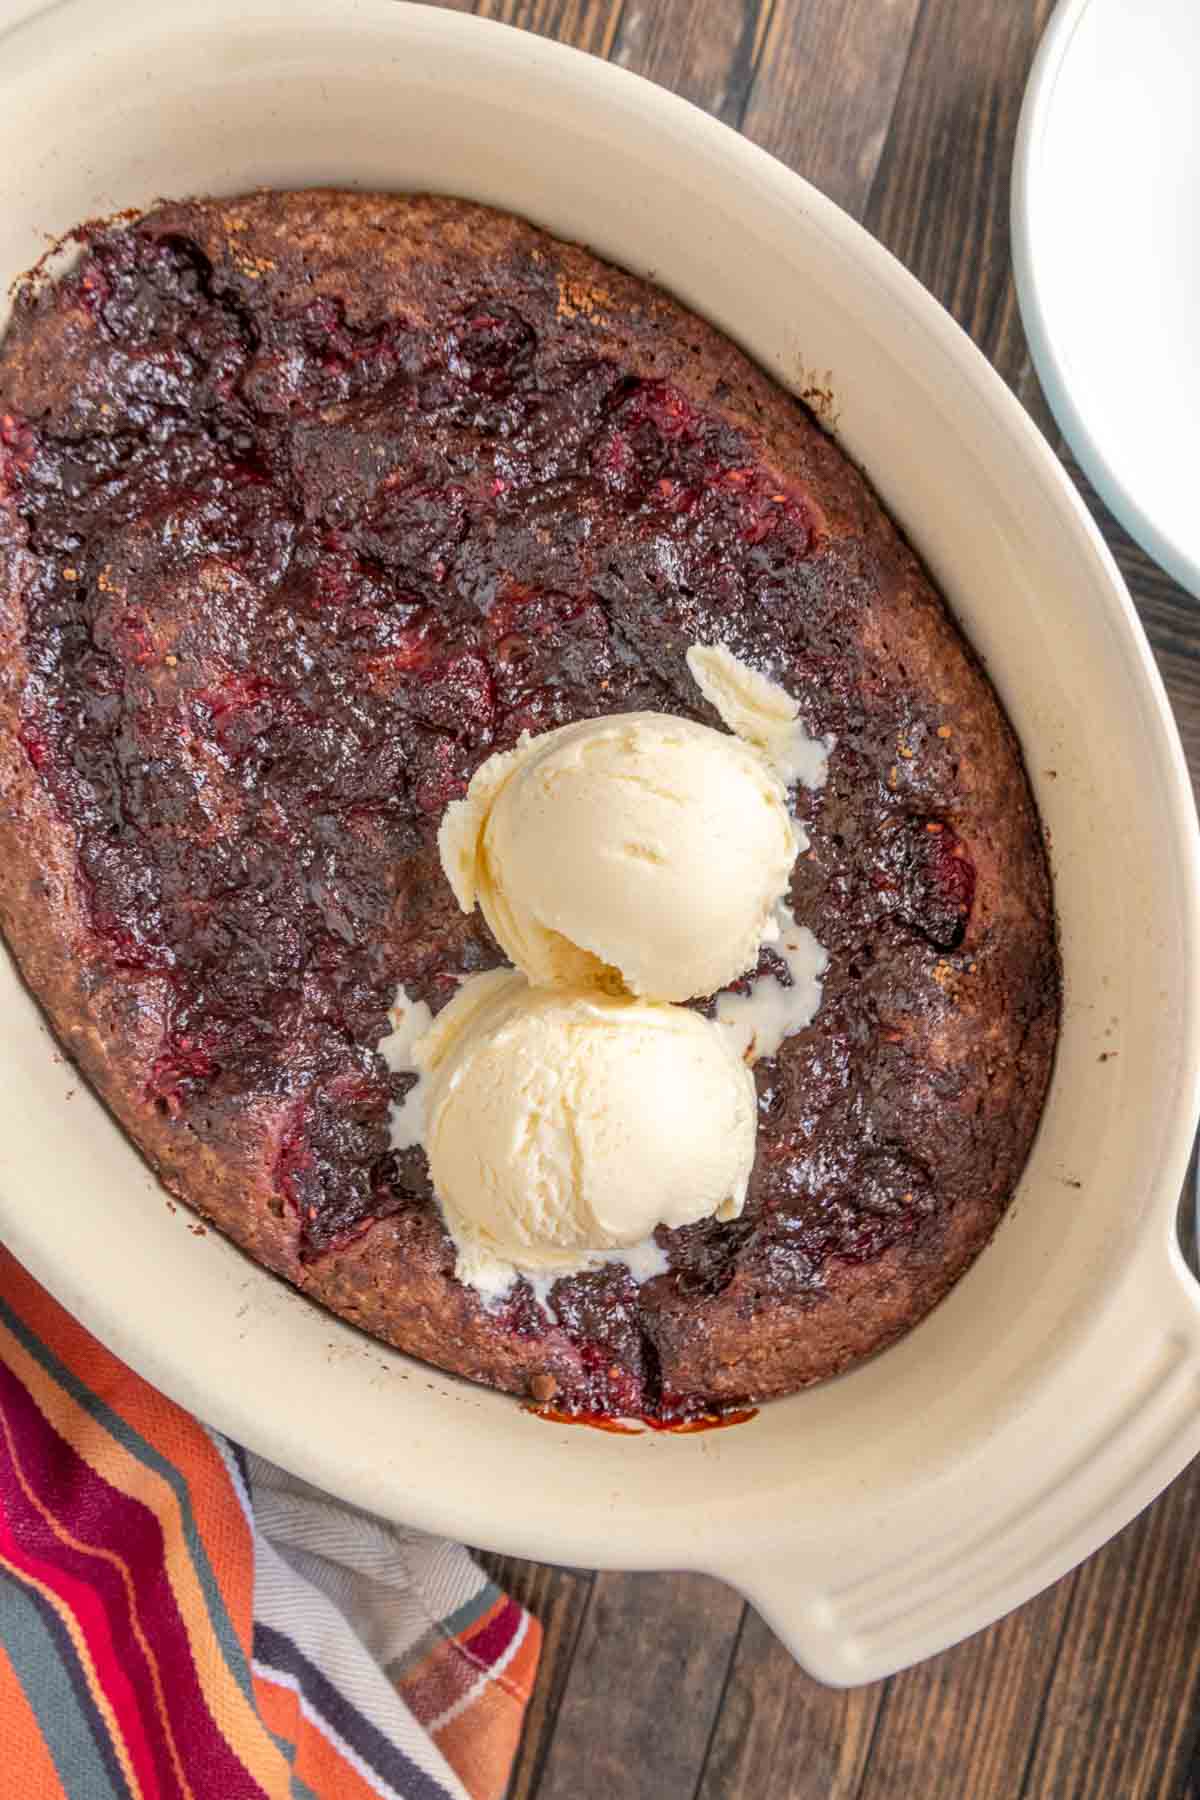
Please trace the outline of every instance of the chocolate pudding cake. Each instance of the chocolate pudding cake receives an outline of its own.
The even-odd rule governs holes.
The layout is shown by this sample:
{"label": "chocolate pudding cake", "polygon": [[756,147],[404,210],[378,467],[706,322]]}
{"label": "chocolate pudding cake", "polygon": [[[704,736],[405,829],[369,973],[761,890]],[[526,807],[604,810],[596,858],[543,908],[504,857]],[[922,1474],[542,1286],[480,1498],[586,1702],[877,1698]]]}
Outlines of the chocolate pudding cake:
{"label": "chocolate pudding cake", "polygon": [[[832,438],[730,342],[654,287],[510,216],[455,199],[312,191],[165,205],[137,221],[83,228],[75,267],[21,287],[0,357],[0,924],[59,1039],[171,1191],[314,1300],[418,1358],[574,1414],[681,1420],[784,1393],[845,1369],[910,1328],[945,1294],[989,1238],[1020,1175],[1042,1108],[1057,1033],[1059,981],[1046,853],[1019,750],[992,688],[912,552]],[[817,1016],[754,1066],[758,1140],[742,1215],[657,1231],[667,1270],[639,1283],[620,1262],[488,1300],[463,1283],[421,1146],[395,1147],[389,1123],[412,1081],[380,1056],[399,989],[437,1014],[468,977],[504,961],[481,915],[460,911],[438,861],[438,826],[485,759],[531,735],[606,713],[653,712],[720,725],[687,670],[689,646],[718,643],[794,696],[806,731],[831,745],[825,785],[790,792],[806,843],[787,900],[828,954]]]}

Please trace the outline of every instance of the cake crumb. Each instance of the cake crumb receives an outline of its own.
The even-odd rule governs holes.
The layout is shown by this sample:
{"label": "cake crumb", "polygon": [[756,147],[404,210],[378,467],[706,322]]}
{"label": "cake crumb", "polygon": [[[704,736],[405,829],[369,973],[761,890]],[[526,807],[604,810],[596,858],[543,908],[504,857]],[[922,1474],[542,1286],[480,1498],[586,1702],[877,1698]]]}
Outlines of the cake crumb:
{"label": "cake crumb", "polygon": [[580,316],[592,321],[601,309],[611,306],[611,295],[600,286],[590,287],[574,281],[560,273],[557,279],[558,293],[556,312],[559,318],[568,321]]}
{"label": "cake crumb", "polygon": [[531,1397],[539,1404],[546,1404],[552,1400],[558,1392],[558,1384],[556,1379],[547,1372],[539,1372],[531,1377],[529,1385]]}

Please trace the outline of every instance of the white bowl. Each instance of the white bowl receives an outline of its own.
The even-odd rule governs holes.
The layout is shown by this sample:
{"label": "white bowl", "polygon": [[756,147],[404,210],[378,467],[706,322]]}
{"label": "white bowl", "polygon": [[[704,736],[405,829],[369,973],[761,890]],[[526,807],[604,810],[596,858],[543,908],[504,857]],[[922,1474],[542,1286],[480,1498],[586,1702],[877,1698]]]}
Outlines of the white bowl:
{"label": "white bowl", "polygon": [[1013,251],[1022,315],[1039,375],[1058,422],[1097,491],[1147,552],[1193,593],[1200,595],[1200,509],[1196,501],[1196,434],[1200,411],[1200,150],[1195,98],[1200,82],[1200,8],[1192,0],[1061,0],[1040,47],[1023,107],[1014,164]]}
{"label": "white bowl", "polygon": [[438,189],[512,207],[660,281],[732,334],[784,383],[831,370],[840,434],[919,546],[993,674],[1023,742],[1053,845],[1066,974],[1063,1034],[1045,1119],[1017,1198],[996,1239],[940,1308],[897,1346],[837,1382],[770,1406],[746,1426],[701,1435],[617,1437],[539,1421],[512,1401],[408,1361],[326,1315],[168,1207],[133,1150],[86,1091],[64,1102],[69,1077],[11,967],[0,969],[0,1227],[15,1253],[102,1338],[168,1392],[239,1439],[364,1507],[519,1555],[590,1566],[704,1569],[747,1592],[807,1668],[831,1682],[865,1681],[950,1644],[1048,1584],[1134,1516],[1200,1447],[1200,1306],[1174,1239],[1175,1211],[1197,1105],[1200,1036],[1198,858],[1191,790],[1160,682],[1112,559],[1055,459],[1005,387],[939,306],[856,224],[776,162],[681,101],[613,67],[506,28],[385,0],[211,0],[203,7],[77,0],[37,15],[0,45],[0,276],[28,267],[51,234],[84,217],[168,195],[311,183]]}

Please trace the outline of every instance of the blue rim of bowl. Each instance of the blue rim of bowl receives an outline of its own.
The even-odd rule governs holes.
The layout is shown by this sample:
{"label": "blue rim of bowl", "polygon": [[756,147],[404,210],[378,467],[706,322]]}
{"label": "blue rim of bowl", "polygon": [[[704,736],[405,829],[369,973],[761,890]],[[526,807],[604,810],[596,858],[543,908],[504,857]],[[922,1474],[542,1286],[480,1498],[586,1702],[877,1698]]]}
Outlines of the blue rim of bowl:
{"label": "blue rim of bowl", "polygon": [[1011,245],[1018,301],[1035,368],[1054,416],[1089,480],[1112,513],[1155,562],[1191,593],[1200,598],[1200,561],[1162,530],[1128,489],[1099,448],[1065,378],[1039,286],[1033,222],[1038,169],[1044,132],[1062,68],[1078,28],[1093,0],[1060,0],[1041,40],[1025,92],[1015,145],[1011,192]]}

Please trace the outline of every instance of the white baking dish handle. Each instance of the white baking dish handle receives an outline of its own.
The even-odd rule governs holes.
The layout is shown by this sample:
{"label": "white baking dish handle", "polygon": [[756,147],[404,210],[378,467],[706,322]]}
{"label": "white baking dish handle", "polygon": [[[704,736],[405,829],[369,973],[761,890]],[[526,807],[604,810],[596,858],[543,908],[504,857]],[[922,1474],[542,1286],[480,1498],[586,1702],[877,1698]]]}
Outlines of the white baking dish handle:
{"label": "white baking dish handle", "polygon": [[[1111,1301],[1097,1316],[1093,1330],[1053,1372],[1042,1390],[1005,1430],[1012,1449],[1012,1487],[996,1489],[994,1505],[966,1525],[945,1530],[940,1521],[961,1515],[962,1464],[955,1464],[944,1487],[934,1480],[895,1510],[882,1505],[863,1543],[845,1544],[845,1553],[776,1551],[721,1570],[749,1598],[805,1669],[829,1685],[849,1686],[884,1677],[962,1639],[1053,1583],[1118,1531],[1157,1495],[1177,1471],[1179,1438],[1193,1430],[1200,1405],[1200,1287],[1187,1268],[1172,1234],[1172,1240],[1144,1239]],[[887,1556],[891,1542],[925,1544],[917,1555]],[[1117,1366],[1121,1373],[1098,1392],[1094,1371]],[[1081,1414],[1087,1414],[1086,1449],[1079,1452]],[[1097,1333],[1107,1340],[1109,1356],[1095,1355]]]}

